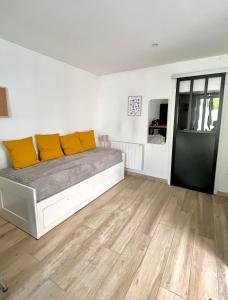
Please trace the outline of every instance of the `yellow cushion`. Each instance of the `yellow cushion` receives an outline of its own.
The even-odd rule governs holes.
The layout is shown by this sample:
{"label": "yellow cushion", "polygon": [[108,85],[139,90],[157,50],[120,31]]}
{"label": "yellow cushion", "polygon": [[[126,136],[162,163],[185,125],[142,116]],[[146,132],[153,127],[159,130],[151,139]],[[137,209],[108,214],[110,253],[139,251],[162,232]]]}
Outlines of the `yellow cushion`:
{"label": "yellow cushion", "polygon": [[63,135],[65,136],[60,136],[60,140],[62,148],[63,148],[65,156],[66,155],[71,155],[82,152],[83,150],[83,148],[79,138],[79,135],[76,133],[72,133],[74,134]]}
{"label": "yellow cushion", "polygon": [[10,158],[12,162],[13,167],[16,169],[20,169],[34,165],[39,163],[40,162],[37,158],[37,156],[33,143],[32,137],[22,139],[18,140],[5,141],[3,142],[9,153]]}
{"label": "yellow cushion", "polygon": [[60,139],[59,134],[52,134],[48,135],[35,135],[37,146],[38,147],[41,160],[44,161],[58,158],[64,156],[60,143]]}
{"label": "yellow cushion", "polygon": [[94,135],[94,131],[92,130],[89,131],[79,132],[79,137],[83,147],[84,151],[96,148],[95,138]]}

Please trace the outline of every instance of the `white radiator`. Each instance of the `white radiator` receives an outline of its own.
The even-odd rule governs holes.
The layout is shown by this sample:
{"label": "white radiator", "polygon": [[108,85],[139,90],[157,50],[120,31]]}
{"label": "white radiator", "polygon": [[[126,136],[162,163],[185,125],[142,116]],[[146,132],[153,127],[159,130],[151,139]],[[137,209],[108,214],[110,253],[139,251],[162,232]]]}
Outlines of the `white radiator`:
{"label": "white radiator", "polygon": [[125,167],[129,169],[138,170],[143,170],[143,161],[144,149],[144,145],[142,144],[133,143],[117,141],[111,141],[111,147],[115,149],[118,149],[123,151],[125,155]]}

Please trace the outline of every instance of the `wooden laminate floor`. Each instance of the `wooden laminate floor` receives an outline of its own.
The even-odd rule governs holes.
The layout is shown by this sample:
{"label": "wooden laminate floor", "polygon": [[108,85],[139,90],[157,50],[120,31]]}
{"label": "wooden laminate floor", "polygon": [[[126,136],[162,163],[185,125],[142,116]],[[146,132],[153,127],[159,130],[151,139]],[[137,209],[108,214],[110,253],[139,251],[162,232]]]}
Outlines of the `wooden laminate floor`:
{"label": "wooden laminate floor", "polygon": [[164,183],[154,181],[139,177],[129,176],[126,179],[37,241],[12,225],[0,218],[0,273],[4,276],[9,288],[9,292],[0,295],[0,299],[39,299],[43,300],[60,299],[72,299],[76,300],[89,299],[106,300],[110,299],[117,300],[121,299],[134,300],[154,299],[161,300],[171,299],[228,300],[228,199],[213,196],[175,187],[168,186]]}

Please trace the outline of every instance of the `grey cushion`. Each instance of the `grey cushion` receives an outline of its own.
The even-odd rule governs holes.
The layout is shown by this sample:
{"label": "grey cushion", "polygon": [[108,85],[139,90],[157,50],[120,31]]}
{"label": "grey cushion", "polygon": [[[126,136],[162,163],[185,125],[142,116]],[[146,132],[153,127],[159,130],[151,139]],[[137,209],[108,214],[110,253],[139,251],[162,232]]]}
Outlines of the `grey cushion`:
{"label": "grey cushion", "polygon": [[19,170],[17,170],[10,168],[0,170],[0,176],[10,179],[14,181],[36,189],[37,201],[38,202],[76,184],[122,161],[122,154],[120,150],[103,148],[98,148],[70,156],[65,156],[61,158],[44,162],[34,166]]}

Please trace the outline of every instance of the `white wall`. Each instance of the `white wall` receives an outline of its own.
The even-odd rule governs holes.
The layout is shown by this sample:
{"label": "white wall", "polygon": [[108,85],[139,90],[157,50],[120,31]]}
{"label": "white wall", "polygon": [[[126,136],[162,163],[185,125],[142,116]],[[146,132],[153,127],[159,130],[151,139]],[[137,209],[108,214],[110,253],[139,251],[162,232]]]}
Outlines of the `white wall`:
{"label": "white wall", "polygon": [[226,84],[224,92],[224,96],[223,109],[221,126],[220,133],[220,140],[218,152],[217,168],[216,173],[216,180],[215,182],[216,190],[223,192],[228,192],[228,74],[227,72],[226,79]]}
{"label": "white wall", "polygon": [[[11,116],[10,118],[0,118],[0,140],[20,138],[33,135],[36,133],[66,133],[78,130],[96,129],[97,105],[97,77],[87,72],[16,45],[12,43],[0,39],[0,86],[7,87],[8,93],[8,100]],[[4,149],[0,144],[0,168],[7,166],[6,165]]]}
{"label": "white wall", "polygon": [[[170,176],[174,112],[175,104],[175,94],[176,80],[170,78],[174,74],[178,74],[202,71],[208,72],[209,69],[228,68],[228,55],[221,56],[176,63],[172,64],[125,72],[102,76],[99,80],[100,84],[99,89],[99,105],[100,109],[99,118],[99,132],[103,134],[109,134],[112,140],[125,141],[139,143],[145,144],[144,169],[144,174],[166,179],[169,180]],[[147,138],[148,112],[148,102],[152,99],[169,99],[167,143],[163,145],[147,144]],[[228,117],[222,117],[222,127],[218,159],[218,167],[216,175],[216,190],[228,192],[228,150],[227,152],[228,145],[226,139],[228,124]],[[143,98],[142,117],[127,117],[127,100],[129,95],[142,95]],[[228,114],[228,92],[224,100],[224,116]]]}
{"label": "white wall", "polygon": [[[65,133],[93,128],[99,132],[109,134],[113,140],[118,140],[141,143],[145,144],[145,164],[144,174],[169,179],[170,174],[175,94],[175,80],[170,78],[172,74],[193,72],[211,69],[228,67],[228,55],[184,62],[103,76],[98,79],[96,76],[53,59],[0,39],[0,86],[7,86],[9,103],[11,114],[11,118],[0,118],[0,140],[20,138],[40,133],[52,133],[56,132]],[[148,102],[152,99],[169,99],[168,128],[167,143],[163,145],[147,144]],[[228,85],[227,85],[223,112],[216,178],[216,189],[221,191],[228,192],[228,143],[227,139],[228,117]],[[129,95],[143,95],[142,117],[127,117],[127,99]],[[0,144],[0,168],[6,166],[5,152]]]}

